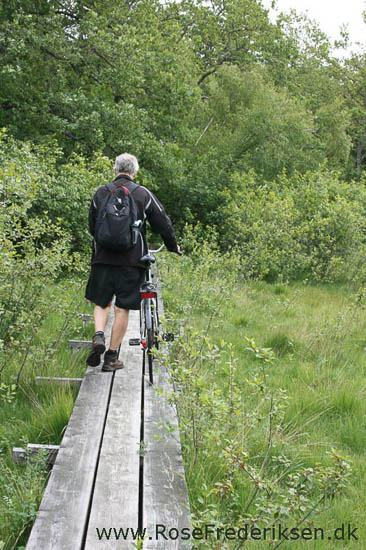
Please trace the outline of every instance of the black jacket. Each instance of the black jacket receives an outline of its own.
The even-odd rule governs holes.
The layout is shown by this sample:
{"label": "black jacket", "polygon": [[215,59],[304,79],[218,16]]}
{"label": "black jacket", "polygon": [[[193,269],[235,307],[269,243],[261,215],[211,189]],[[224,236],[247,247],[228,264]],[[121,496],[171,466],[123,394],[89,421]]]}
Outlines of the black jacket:
{"label": "black jacket", "polygon": [[[177,252],[177,244],[174,230],[171,221],[167,215],[160,201],[156,198],[154,194],[144,187],[139,186],[131,192],[134,199],[138,210],[138,216],[143,222],[141,235],[136,244],[132,249],[122,252],[117,252],[106,249],[97,244],[94,239],[93,245],[92,264],[101,264],[116,265],[130,267],[145,267],[139,260],[142,256],[148,252],[145,234],[145,223],[147,218],[153,232],[160,234],[168,250],[172,252]],[[104,198],[109,191],[105,186],[101,186],[97,190],[91,202],[89,213],[89,230],[94,238],[94,234],[98,210]],[[124,174],[117,176],[113,183],[122,183],[128,188],[133,181],[129,176]]]}

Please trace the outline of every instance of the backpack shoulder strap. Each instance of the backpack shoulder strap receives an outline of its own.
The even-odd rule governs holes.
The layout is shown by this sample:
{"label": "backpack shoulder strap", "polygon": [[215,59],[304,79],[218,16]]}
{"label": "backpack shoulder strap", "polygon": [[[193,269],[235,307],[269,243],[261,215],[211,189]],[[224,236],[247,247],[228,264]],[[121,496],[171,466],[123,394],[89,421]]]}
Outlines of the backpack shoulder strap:
{"label": "backpack shoulder strap", "polygon": [[132,195],[133,192],[140,186],[134,182],[127,181],[129,182],[121,184],[120,185],[120,186],[126,188],[128,192],[128,194]]}
{"label": "backpack shoulder strap", "polygon": [[105,185],[105,188],[111,193],[113,190],[115,186],[114,182],[112,182],[110,183]]}
{"label": "backpack shoulder strap", "polygon": [[139,185],[134,182],[131,182],[130,185],[130,190],[131,194],[139,187],[140,187]]}
{"label": "backpack shoulder strap", "polygon": [[127,189],[131,194],[140,186],[134,182],[123,183],[117,182],[114,182],[110,183],[105,185],[105,186],[111,194],[116,188],[121,187]]}

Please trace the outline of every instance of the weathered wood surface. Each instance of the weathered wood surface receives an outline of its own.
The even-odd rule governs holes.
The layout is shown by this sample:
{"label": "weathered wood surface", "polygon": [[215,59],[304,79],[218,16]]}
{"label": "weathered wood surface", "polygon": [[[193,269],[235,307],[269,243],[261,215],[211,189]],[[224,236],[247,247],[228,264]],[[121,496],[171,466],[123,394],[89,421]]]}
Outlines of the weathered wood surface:
{"label": "weathered wood surface", "polygon": [[71,347],[73,353],[75,353],[80,349],[88,348],[88,349],[92,347],[92,343],[90,340],[86,341],[74,340],[69,340],[68,343],[69,347]]}
{"label": "weathered wood surface", "polygon": [[[76,402],[66,430],[42,500],[37,517],[27,544],[27,550],[79,550],[83,549],[85,531],[88,520],[90,500],[92,493],[106,416],[109,402],[112,383],[112,373],[102,373],[99,368],[93,368],[89,367],[82,382]],[[106,335],[109,337],[113,314],[110,314]]]}
{"label": "weathered wood surface", "polygon": [[89,314],[80,314],[78,315],[82,322],[84,327],[93,320],[93,315]]}
{"label": "weathered wood surface", "polygon": [[26,459],[27,452],[25,448],[21,447],[13,447],[12,450],[12,462],[15,463],[20,463],[25,461]]}
{"label": "weathered wood surface", "polygon": [[18,463],[28,461],[40,454],[40,452],[47,452],[47,464],[51,465],[55,462],[59,448],[58,445],[32,444],[28,444],[26,448],[18,447],[13,447],[12,452],[12,459],[14,463]]}
{"label": "weathered wood surface", "polygon": [[36,376],[35,380],[37,385],[39,385],[43,383],[52,383],[64,385],[79,385],[79,387],[83,380],[82,378],[60,377],[54,377]]}
{"label": "weathered wood surface", "polygon": [[[145,448],[144,465],[143,525],[146,529],[147,538],[144,542],[144,550],[163,549],[170,550],[188,548],[187,542],[179,537],[175,540],[167,540],[162,536],[156,536],[160,524],[160,532],[165,529],[164,534],[169,537],[169,529],[181,529],[190,527],[190,515],[184,469],[182,457],[177,412],[174,405],[168,403],[167,395],[173,390],[165,364],[154,364],[154,388],[145,379],[144,402],[144,444]],[[164,312],[162,298],[161,287],[159,283],[159,315],[163,316]],[[155,388],[163,389],[163,392],[156,392]],[[176,532],[172,532],[173,538]]]}
{"label": "weathered wood surface", "polygon": [[[167,540],[162,536],[156,538],[158,526],[164,531],[167,537],[170,529],[180,529],[190,527],[188,500],[184,469],[182,459],[177,415],[174,406],[169,403],[165,392],[171,392],[171,386],[168,379],[168,374],[164,365],[160,365],[154,369],[154,388],[145,380],[144,416],[144,445],[145,449],[144,464],[144,479],[143,522],[147,535],[152,538],[144,542],[144,550],[157,549],[179,549],[187,547],[180,537],[175,540]],[[163,393],[157,393],[155,387],[163,390]]]}
{"label": "weathered wood surface", "polygon": [[92,489],[107,410],[112,379],[112,373],[102,373],[96,370],[86,373],[63,439],[48,483],[41,503],[36,522],[32,530],[27,546],[27,550],[49,550],[54,549],[77,550],[82,548],[84,532],[87,521],[90,497]]}
{"label": "weathered wood surface", "polygon": [[128,347],[128,339],[139,336],[139,312],[130,310],[130,317],[128,329],[121,347],[120,357],[126,365],[125,369],[120,370],[115,373],[108,415],[102,445],[85,547],[86,550],[129,549],[134,548],[131,533],[125,541],[122,536],[117,542],[113,535],[110,540],[99,540],[97,530],[116,528],[118,534],[120,528],[125,530],[131,528],[137,532],[138,524],[140,445],[141,399],[142,365],[142,353],[139,347]]}
{"label": "weathered wood surface", "polygon": [[[169,373],[164,365],[154,365],[155,386],[149,385],[148,376],[142,377],[142,353],[140,347],[128,347],[128,339],[139,337],[139,313],[131,310],[129,326],[120,354],[127,367],[115,373],[101,373],[99,368],[88,368],[84,378],[52,472],[26,550],[120,550],[136,548],[131,531],[127,534],[127,529],[136,531],[140,524],[151,538],[144,541],[144,550],[163,549],[187,549],[180,537],[176,540],[155,539],[156,525],[163,525],[167,530],[189,527],[189,511],[186,485],[180,445],[178,422],[175,407],[169,403],[164,392],[171,392]],[[100,536],[103,528],[113,536],[100,541],[97,528]],[[159,300],[159,312],[163,316],[163,302]],[[110,334],[111,316],[106,334]],[[156,392],[155,388],[163,389],[163,393]],[[119,529],[124,529],[125,539]],[[143,431],[143,442],[140,438]]]}

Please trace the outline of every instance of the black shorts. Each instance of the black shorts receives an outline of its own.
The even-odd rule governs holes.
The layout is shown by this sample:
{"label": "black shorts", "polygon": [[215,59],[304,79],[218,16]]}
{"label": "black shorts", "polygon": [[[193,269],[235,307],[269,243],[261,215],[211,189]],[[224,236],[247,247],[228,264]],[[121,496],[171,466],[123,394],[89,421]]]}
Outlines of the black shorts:
{"label": "black shorts", "polygon": [[140,287],[145,279],[145,270],[134,267],[126,267],[102,264],[92,264],[91,271],[85,293],[85,297],[92,302],[104,308],[109,304],[115,294],[116,298],[115,305],[119,308],[136,310],[140,310]]}

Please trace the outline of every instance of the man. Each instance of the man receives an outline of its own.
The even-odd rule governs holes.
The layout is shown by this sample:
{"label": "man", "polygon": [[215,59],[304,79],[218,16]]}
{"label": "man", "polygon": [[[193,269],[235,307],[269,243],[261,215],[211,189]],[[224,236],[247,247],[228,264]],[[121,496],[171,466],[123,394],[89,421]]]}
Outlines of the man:
{"label": "man", "polygon": [[[128,324],[129,310],[140,310],[140,299],[139,290],[145,276],[144,264],[140,262],[140,258],[147,253],[147,246],[145,234],[145,221],[148,220],[153,232],[160,234],[168,250],[180,254],[172,224],[159,200],[147,189],[142,186],[135,184],[134,180],[139,168],[138,162],[135,156],[125,153],[118,156],[115,161],[114,171],[116,177],[113,182],[114,188],[123,185],[133,197],[137,210],[137,217],[143,224],[138,232],[136,244],[126,251],[116,251],[101,247],[94,238],[90,277],[87,284],[85,297],[95,304],[94,313],[95,334],[93,338],[92,349],[87,359],[87,364],[94,367],[100,364],[101,355],[105,353],[102,371],[110,372],[124,367],[123,362],[118,359],[118,349],[127,329]],[[95,238],[97,216],[106,197],[110,192],[106,186],[101,186],[97,190],[91,203],[89,214],[89,231]],[[114,294],[116,298],[114,310],[115,315],[111,333],[110,348],[105,352],[105,340],[104,332]]]}

